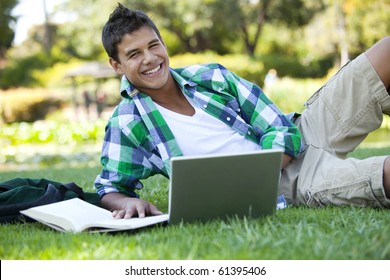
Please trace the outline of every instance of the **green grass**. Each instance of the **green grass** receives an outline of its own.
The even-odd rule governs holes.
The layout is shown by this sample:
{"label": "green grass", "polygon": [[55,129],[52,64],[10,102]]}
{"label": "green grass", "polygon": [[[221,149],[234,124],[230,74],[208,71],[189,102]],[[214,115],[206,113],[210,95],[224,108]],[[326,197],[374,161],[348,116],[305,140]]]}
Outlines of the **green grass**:
{"label": "green grass", "polygon": [[113,234],[95,234],[83,233],[79,234],[61,233],[52,230],[40,224],[23,224],[2,226],[0,231],[2,236],[1,259],[140,259],[299,259],[390,259],[389,227],[389,213],[368,209],[348,209],[334,208],[313,210],[300,207],[281,211],[272,217],[256,220],[240,219],[233,219],[227,222],[216,221],[205,224],[196,224],[150,228],[132,232],[125,232]]}
{"label": "green grass", "polygon": [[[0,225],[0,256],[1,260],[12,259],[20,260],[43,259],[75,260],[92,259],[142,259],[147,260],[170,259],[268,259],[272,260],[343,259],[364,260],[377,259],[390,259],[390,212],[387,210],[333,207],[314,209],[303,207],[291,207],[287,209],[278,211],[275,215],[260,219],[239,219],[233,218],[228,221],[215,221],[204,224],[199,223],[164,227],[160,226],[133,231],[114,233],[60,233],[39,223],[35,223]],[[0,170],[0,182],[16,177],[45,178],[64,182],[73,181],[89,191],[100,168],[97,164],[84,165],[80,164],[59,165],[35,166],[35,169],[17,170]],[[164,177],[155,176],[143,182],[148,186],[140,192],[141,196],[155,204],[164,211],[167,211],[168,182]],[[353,154],[360,158],[378,154],[390,154],[390,148],[372,149],[360,149]]]}

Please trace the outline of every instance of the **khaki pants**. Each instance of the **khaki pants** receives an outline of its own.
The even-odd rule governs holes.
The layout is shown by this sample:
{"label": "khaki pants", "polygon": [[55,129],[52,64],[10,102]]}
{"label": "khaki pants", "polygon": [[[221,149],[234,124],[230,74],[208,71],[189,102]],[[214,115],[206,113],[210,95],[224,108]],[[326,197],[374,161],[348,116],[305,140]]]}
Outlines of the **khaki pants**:
{"label": "khaki pants", "polygon": [[364,207],[382,207],[390,208],[390,200],[385,197],[383,186],[383,167],[385,156],[368,158],[363,160],[347,158],[347,154],[351,152],[364,140],[368,133],[380,127],[383,119],[383,113],[390,114],[390,97],[386,89],[364,54],[347,64],[305,103],[306,108],[295,122],[301,131],[305,148],[304,152],[290,163],[282,172],[280,190],[285,196],[288,202],[296,205],[303,204],[315,207],[331,204],[336,205],[352,205]]}

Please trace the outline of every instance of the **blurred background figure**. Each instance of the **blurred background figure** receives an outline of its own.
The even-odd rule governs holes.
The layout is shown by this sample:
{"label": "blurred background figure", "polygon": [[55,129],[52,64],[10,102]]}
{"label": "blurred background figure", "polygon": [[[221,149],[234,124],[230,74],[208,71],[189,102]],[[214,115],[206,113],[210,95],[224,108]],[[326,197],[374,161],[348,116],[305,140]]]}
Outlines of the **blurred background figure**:
{"label": "blurred background figure", "polygon": [[106,94],[103,90],[99,89],[98,89],[96,93],[96,105],[97,117],[100,118],[101,118],[102,113],[105,107],[106,98]]}
{"label": "blurred background figure", "polygon": [[85,111],[87,118],[90,116],[90,106],[92,102],[91,96],[90,95],[88,91],[86,89],[84,92],[83,90],[83,95]]}
{"label": "blurred background figure", "polygon": [[277,72],[276,70],[272,68],[272,69],[269,70],[265,77],[264,84],[264,91],[266,92],[270,91],[272,87],[278,79]]}

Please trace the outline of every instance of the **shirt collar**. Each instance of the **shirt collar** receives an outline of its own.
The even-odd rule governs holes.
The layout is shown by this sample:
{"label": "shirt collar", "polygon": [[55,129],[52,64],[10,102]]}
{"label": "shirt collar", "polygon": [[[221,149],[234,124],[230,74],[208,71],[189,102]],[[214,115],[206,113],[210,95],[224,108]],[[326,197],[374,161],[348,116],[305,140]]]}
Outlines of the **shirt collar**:
{"label": "shirt collar", "polygon": [[[121,96],[127,98],[132,98],[140,92],[135,86],[131,84],[125,75],[123,75],[121,79],[121,84],[120,88]],[[193,82],[185,79],[177,73],[175,69],[170,68],[170,72],[172,76],[179,86],[183,88],[183,87],[188,86],[196,86],[196,83]]]}
{"label": "shirt collar", "polygon": [[126,76],[127,75],[123,75],[121,79],[121,83],[120,90],[121,96],[125,98],[131,98],[138,94],[139,92],[128,80]]}

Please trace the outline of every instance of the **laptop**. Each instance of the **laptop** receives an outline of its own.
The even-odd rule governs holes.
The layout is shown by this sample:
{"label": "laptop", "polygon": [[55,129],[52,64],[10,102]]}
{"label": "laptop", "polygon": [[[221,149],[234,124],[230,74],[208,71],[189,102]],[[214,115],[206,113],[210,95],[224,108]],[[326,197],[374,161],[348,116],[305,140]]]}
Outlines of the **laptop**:
{"label": "laptop", "polygon": [[174,224],[192,222],[205,222],[215,219],[226,220],[230,217],[251,217],[255,218],[273,214],[276,210],[277,198],[282,158],[282,150],[262,150],[248,153],[198,156],[184,156],[171,158],[171,169],[169,191],[169,224]]}

